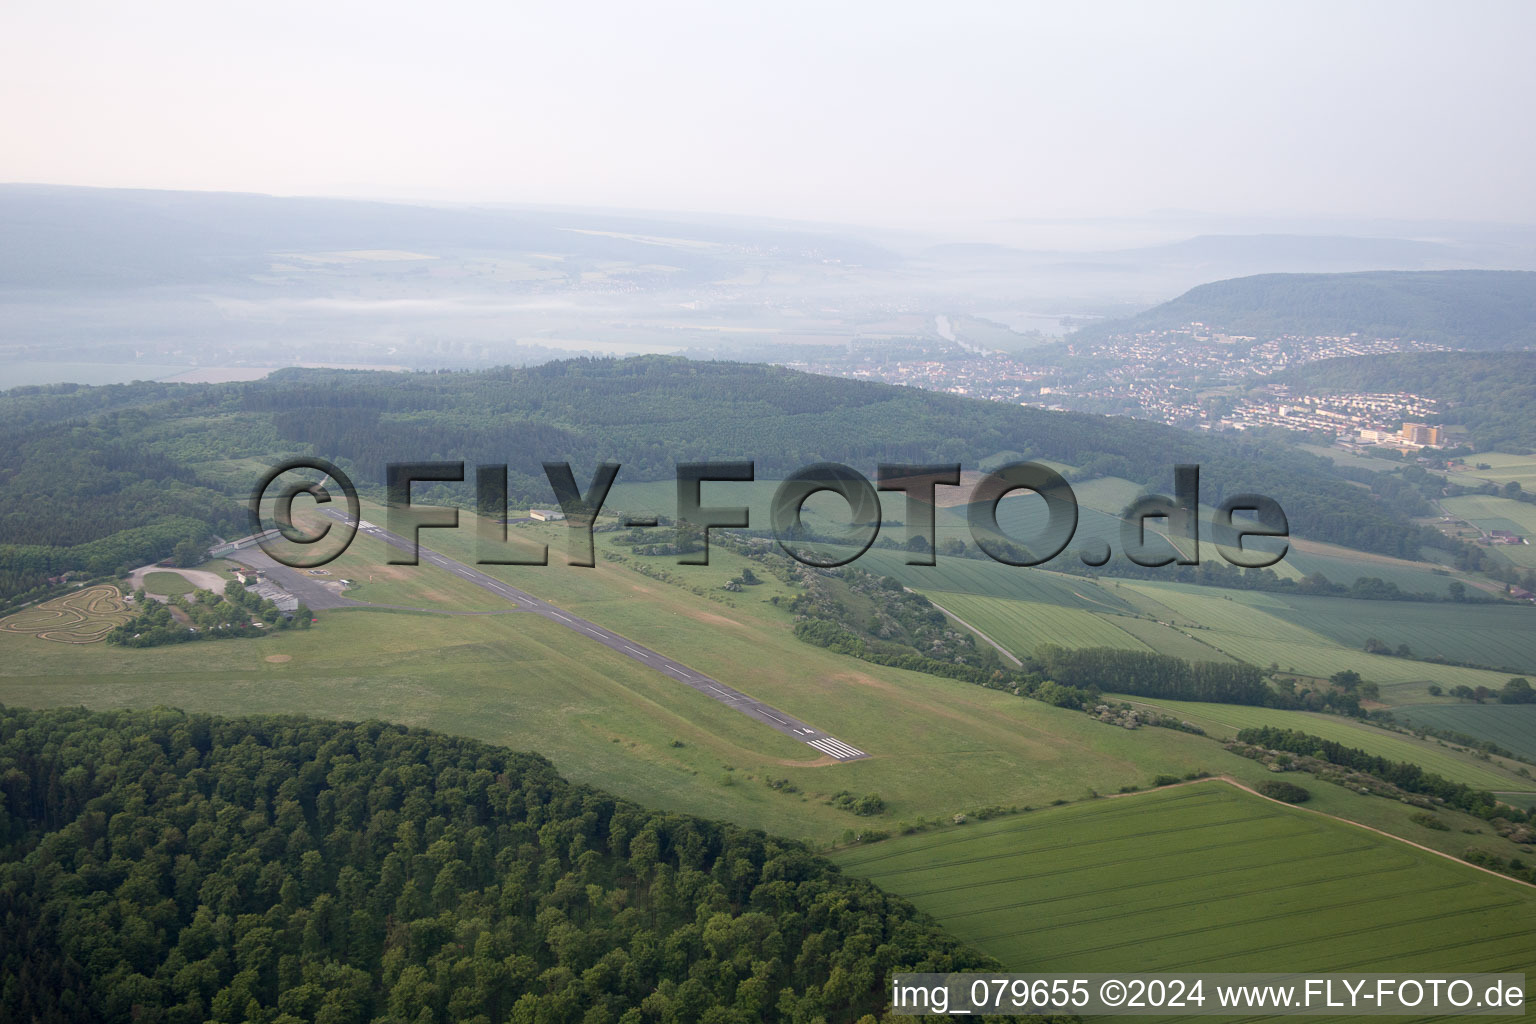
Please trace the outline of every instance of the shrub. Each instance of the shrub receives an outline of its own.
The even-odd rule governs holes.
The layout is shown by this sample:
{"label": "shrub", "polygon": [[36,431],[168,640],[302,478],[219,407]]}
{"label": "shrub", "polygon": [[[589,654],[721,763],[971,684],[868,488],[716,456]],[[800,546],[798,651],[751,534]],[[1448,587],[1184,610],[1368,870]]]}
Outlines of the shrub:
{"label": "shrub", "polygon": [[1288,803],[1297,804],[1307,801],[1310,797],[1310,793],[1307,789],[1289,782],[1277,780],[1268,780],[1261,783],[1256,787],[1258,791],[1265,796]]}
{"label": "shrub", "polygon": [[1449,831],[1450,827],[1435,815],[1427,812],[1420,812],[1411,815],[1410,820],[1416,824],[1431,830],[1442,831]]}

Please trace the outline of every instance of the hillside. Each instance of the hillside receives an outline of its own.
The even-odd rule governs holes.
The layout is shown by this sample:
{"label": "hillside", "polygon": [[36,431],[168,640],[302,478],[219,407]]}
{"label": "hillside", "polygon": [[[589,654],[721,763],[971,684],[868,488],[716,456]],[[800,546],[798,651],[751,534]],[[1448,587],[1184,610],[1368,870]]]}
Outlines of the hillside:
{"label": "hillside", "polygon": [[[569,360],[531,368],[432,374],[290,370],[256,383],[211,385],[148,384],[14,389],[0,397],[0,428],[8,442],[0,456],[0,478],[8,484],[7,535],[29,546],[6,548],[12,572],[4,596],[25,592],[27,583],[70,568],[103,571],[168,555],[178,541],[233,528],[233,499],[244,498],[263,464],[300,451],[335,459],[364,488],[380,494],[387,462],[437,459],[509,465],[511,496],[544,503],[552,499],[540,463],[566,459],[577,467],[619,461],[625,481],[672,479],[678,461],[755,459],[759,478],[776,479],[816,461],[843,461],[872,476],[876,462],[958,462],[972,468],[1001,452],[1077,466],[1079,479],[1112,474],[1161,492],[1171,489],[1173,466],[1191,462],[1202,466],[1202,499],[1213,504],[1225,494],[1259,491],[1281,502],[1295,534],[1390,555],[1417,555],[1420,544],[1435,542],[1313,457],[1282,444],[1196,434],[1127,419],[1045,411],[893,386],[813,375],[763,365],[638,356],[623,360]],[[164,490],[174,485],[197,500],[181,501],[179,527],[149,542],[127,531],[166,521]],[[133,463],[140,490],[112,497],[111,517],[94,512],[114,489],[105,482]]]}
{"label": "hillside", "polygon": [[948,971],[994,967],[873,885],[847,877],[796,843],[696,818],[652,812],[562,780],[544,759],[472,741],[376,723],[353,725],[290,717],[219,719],[159,709],[145,712],[27,711],[0,707],[0,915],[6,1020],[368,1022],[702,1020],[726,1024],[815,1018],[852,1021],[884,1006],[886,975],[893,969]]}
{"label": "hillside", "polygon": [[1493,450],[1536,449],[1536,422],[1528,411],[1536,405],[1536,352],[1419,352],[1328,360],[1293,369],[1270,378],[1271,383],[1288,385],[1306,391],[1330,390],[1384,392],[1406,391],[1435,398],[1448,405],[1443,422],[1467,426],[1472,446],[1481,451]]}
{"label": "hillside", "polygon": [[1175,328],[1196,321],[1223,333],[1268,337],[1285,334],[1399,337],[1476,349],[1508,349],[1536,345],[1536,271],[1445,270],[1373,272],[1338,274],[1267,274],[1203,284],[1166,303],[1130,318],[1095,324],[1078,335],[1084,338]]}

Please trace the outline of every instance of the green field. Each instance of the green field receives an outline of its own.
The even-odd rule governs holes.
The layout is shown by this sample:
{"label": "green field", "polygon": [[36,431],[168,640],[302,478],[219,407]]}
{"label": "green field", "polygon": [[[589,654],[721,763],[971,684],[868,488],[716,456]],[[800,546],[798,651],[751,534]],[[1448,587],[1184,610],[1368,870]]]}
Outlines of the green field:
{"label": "green field", "polygon": [[1261,799],[1214,780],[1121,799],[1096,801],[890,840],[834,855],[843,867],[911,900],[960,937],[1018,971],[1530,971],[1536,963],[1536,890],[1321,815]]}
{"label": "green field", "polygon": [[1265,606],[1265,612],[1336,641],[1343,646],[1360,651],[1371,637],[1394,648],[1406,643],[1416,656],[1437,655],[1451,660],[1536,671],[1536,607],[1517,605],[1491,605],[1373,601],[1285,595],[1282,602]]}
{"label": "green field", "polygon": [[1392,709],[1394,715],[1411,724],[1453,731],[1493,742],[1513,752],[1536,760],[1536,705],[1517,705],[1456,703],[1448,704],[1411,705]]}
{"label": "green field", "polygon": [[[903,822],[949,817],[984,804],[1036,804],[1147,783],[1159,773],[1244,770],[1247,764],[1199,737],[1165,730],[1126,731],[1105,726],[1082,714],[957,681],[877,666],[801,642],[791,634],[792,615],[767,599],[795,593],[775,579],[737,595],[718,589],[748,563],[719,548],[708,567],[677,566],[671,558],[646,559],[647,568],[669,570],[676,582],[653,579],[601,556],[595,569],[565,566],[563,525],[514,529],[517,538],[551,543],[548,567],[488,567],[495,575],[731,684],[872,753],[870,759],[841,765],[662,675],[546,620],[519,614],[469,616],[362,609],[322,612],[315,628],[263,637],[145,649],[47,643],[31,635],[0,633],[0,702],[23,705],[172,706],[215,713],[291,712],[343,718],[378,718],[432,727],[543,753],[566,775],[653,806],[726,819],[819,843],[835,842],[847,829],[898,829]],[[365,581],[359,597],[381,600],[382,545],[364,536],[347,556],[347,576]],[[400,602],[414,604],[457,578],[431,566],[397,567]],[[889,811],[872,818],[860,818],[825,802],[840,790],[881,794]],[[425,531],[424,542],[458,558],[474,558],[474,531]],[[769,788],[767,779],[787,779],[798,791]],[[598,537],[603,550],[620,551],[609,534]]]}
{"label": "green field", "polygon": [[1127,616],[1117,616],[1112,620],[1116,626],[1139,639],[1150,648],[1158,653],[1193,661],[1219,661],[1232,662],[1232,658],[1221,651],[1199,640],[1196,636],[1158,621]]}
{"label": "green field", "polygon": [[[1511,481],[1519,481],[1525,490],[1536,490],[1536,455],[1519,455],[1497,452],[1488,452],[1469,457],[1466,461],[1466,469],[1449,474],[1448,478],[1453,482],[1472,487],[1488,482],[1502,486]],[[1477,469],[1477,464],[1486,464],[1489,469]]]}
{"label": "green field", "polygon": [[992,639],[1018,656],[1027,656],[1038,644],[1052,644],[1067,647],[1108,647],[1131,650],[1149,650],[1148,645],[1115,625],[1112,617],[1057,605],[945,592],[938,599],[943,608],[985,633]]}
{"label": "green field", "polygon": [[[1289,621],[1297,613],[1289,597],[1261,592],[1233,591],[1182,584],[1125,581],[1115,592],[1134,599],[1142,610],[1172,624],[1190,629],[1194,636],[1236,658],[1261,667],[1276,665],[1281,670],[1322,678],[1346,668],[1359,672],[1364,679],[1381,683],[1387,703],[1423,702],[1422,684],[1432,682],[1447,687],[1457,685],[1502,687],[1509,674],[1381,656],[1343,646],[1322,632]],[[1401,602],[1351,602],[1339,615],[1374,617],[1400,610]],[[1395,700],[1391,685],[1413,683],[1411,699]]]}
{"label": "green field", "polygon": [[[1440,499],[1439,503],[1446,512],[1486,532],[1508,531],[1528,540],[1536,536],[1536,506],[1509,498],[1484,495],[1464,495],[1456,497]],[[1536,568],[1536,544],[1527,543],[1519,545],[1489,545],[1485,550],[1504,558],[1512,564],[1524,568]]]}
{"label": "green field", "polygon": [[1364,469],[1373,472],[1390,472],[1401,467],[1402,463],[1395,460],[1358,455],[1335,447],[1310,444],[1295,444],[1294,447],[1329,460],[1338,466]]}
{"label": "green field", "polygon": [[190,594],[197,590],[197,587],[180,574],[168,571],[146,573],[143,579],[143,588],[147,593],[164,597],[180,596]]}
{"label": "green field", "polygon": [[1432,739],[1420,740],[1337,715],[1301,711],[1187,701],[1153,700],[1112,694],[1120,699],[1161,709],[1201,727],[1211,736],[1228,739],[1244,728],[1268,726],[1302,731],[1392,760],[1410,762],[1457,782],[1492,791],[1536,791],[1536,782],[1513,773],[1519,766],[1513,762],[1481,760],[1474,755],[1449,748]]}
{"label": "green field", "polygon": [[1428,593],[1443,596],[1456,577],[1437,570],[1441,567],[1425,562],[1410,562],[1369,555],[1327,545],[1292,545],[1283,563],[1302,575],[1320,573],[1333,582],[1347,585],[1362,577],[1374,577],[1393,584],[1410,593]]}

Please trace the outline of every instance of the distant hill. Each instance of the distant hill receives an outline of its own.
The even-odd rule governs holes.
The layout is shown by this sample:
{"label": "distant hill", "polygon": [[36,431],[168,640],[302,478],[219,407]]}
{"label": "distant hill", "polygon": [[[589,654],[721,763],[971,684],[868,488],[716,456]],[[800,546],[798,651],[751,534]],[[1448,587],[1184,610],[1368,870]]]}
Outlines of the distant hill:
{"label": "distant hill", "polygon": [[1531,413],[1536,407],[1536,352],[1420,352],[1321,361],[1274,376],[1271,381],[1310,390],[1407,391],[1436,398],[1448,404],[1443,422],[1465,425],[1477,450],[1536,450],[1536,422]]}
{"label": "distant hill", "polygon": [[414,251],[436,255],[538,253],[599,265],[617,261],[644,265],[665,263],[692,280],[708,281],[730,272],[729,253],[768,248],[864,266],[888,265],[895,257],[877,246],[845,236],[835,237],[797,227],[741,226],[723,219],[711,224],[635,214],[391,203],[360,200],[215,192],[90,188],[0,183],[0,288],[86,289],[147,287],[251,281],[267,272],[275,254],[326,251]]}
{"label": "distant hill", "polygon": [[1133,317],[1094,324],[1077,335],[1085,340],[1114,334],[1172,328],[1196,321],[1221,332],[1265,337],[1281,334],[1359,334],[1380,337],[1406,337],[1476,349],[1506,349],[1536,346],[1536,271],[1449,270],[1372,272],[1341,274],[1268,274],[1214,282],[1196,287],[1175,299]]}

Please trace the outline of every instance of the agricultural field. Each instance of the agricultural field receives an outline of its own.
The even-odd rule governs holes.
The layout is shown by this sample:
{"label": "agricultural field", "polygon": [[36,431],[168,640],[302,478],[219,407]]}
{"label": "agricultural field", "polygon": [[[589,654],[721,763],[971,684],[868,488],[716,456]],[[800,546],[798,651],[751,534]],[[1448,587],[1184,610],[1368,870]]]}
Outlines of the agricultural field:
{"label": "agricultural field", "polygon": [[[1536,535],[1536,506],[1509,498],[1484,495],[1464,495],[1456,497],[1440,499],[1439,504],[1449,514],[1465,521],[1485,533],[1504,531],[1516,534],[1528,540]],[[1521,568],[1536,568],[1536,544],[1527,543],[1518,545],[1489,545],[1486,550]]]}
{"label": "agricultural field", "polygon": [[1265,611],[1288,622],[1323,635],[1350,649],[1361,650],[1372,637],[1395,649],[1399,644],[1407,644],[1415,655],[1436,655],[1452,660],[1536,672],[1536,606],[1364,601],[1339,598],[1284,595],[1279,602],[1265,606]]}
{"label": "agricultural field", "polygon": [[1393,715],[1410,724],[1453,731],[1493,742],[1506,749],[1536,760],[1536,705],[1521,705],[1448,703],[1402,706],[1393,709]]}
{"label": "agricultural field", "polygon": [[1437,565],[1427,562],[1417,562],[1360,552],[1336,546],[1300,540],[1293,542],[1282,564],[1302,575],[1321,573],[1334,583],[1351,584],[1359,577],[1374,577],[1393,584],[1410,593],[1427,593],[1444,596],[1457,576]]}
{"label": "agricultural field", "polygon": [[[1471,487],[1476,487],[1489,482],[1502,486],[1511,481],[1520,481],[1523,489],[1536,491],[1536,455],[1519,455],[1497,452],[1487,452],[1470,457],[1464,464],[1448,475],[1449,481]],[[1487,465],[1487,469],[1477,469],[1478,464]]]}
{"label": "agricultural field", "polygon": [[1356,454],[1336,447],[1299,443],[1292,446],[1314,455],[1330,460],[1337,466],[1361,469],[1373,472],[1390,472],[1401,467],[1402,463],[1392,459],[1376,458]]}
{"label": "agricultural field", "polygon": [[[1183,584],[1124,581],[1115,592],[1137,600],[1143,610],[1164,621],[1190,629],[1195,636],[1237,659],[1263,667],[1276,664],[1281,670],[1323,679],[1345,668],[1381,685],[1387,703],[1422,702],[1422,686],[1415,685],[1416,700],[1402,701],[1391,698],[1391,685],[1437,683],[1446,688],[1457,685],[1502,687],[1509,674],[1374,655],[1342,646],[1324,633],[1298,625],[1286,618],[1293,610],[1290,597],[1260,592],[1232,591]],[[1400,602],[1349,602],[1365,614],[1383,614],[1403,606]]]}
{"label": "agricultural field", "polygon": [[0,620],[0,632],[66,644],[90,644],[105,640],[108,633],[128,620],[133,614],[116,585],[104,584],[75,591],[19,611]]}
{"label": "agricultural field", "polygon": [[1112,620],[1116,626],[1140,640],[1151,649],[1159,653],[1191,661],[1209,661],[1230,662],[1234,659],[1190,634],[1155,620],[1125,616],[1116,616]]}
{"label": "agricultural field", "polygon": [[1505,792],[1536,791],[1536,781],[1516,774],[1521,765],[1501,758],[1486,762],[1473,754],[1454,749],[1434,739],[1420,740],[1341,716],[1323,713],[1211,703],[1140,698],[1120,695],[1109,695],[1136,705],[1152,706],[1203,728],[1207,734],[1220,739],[1231,739],[1240,729],[1267,726],[1297,730],[1363,750],[1380,757],[1417,764],[1427,770],[1480,789]]}
{"label": "agricultural field", "polygon": [[1536,959],[1536,890],[1319,814],[1269,801],[1221,782],[1210,781],[1117,799],[1094,801],[888,840],[833,855],[842,867],[910,899],[963,939],[1017,971],[1528,971]]}
{"label": "agricultural field", "polygon": [[1009,566],[989,560],[938,557],[934,566],[910,566],[906,564],[907,552],[872,548],[853,565],[871,572],[895,577],[906,586],[916,590],[979,595],[1050,604],[1089,611],[1135,614],[1137,609],[1113,588],[1087,578],[1069,576],[1038,568]]}
{"label": "agricultural field", "polygon": [[1132,650],[1150,650],[1147,645],[1115,624],[1115,618],[1086,611],[1037,602],[945,593],[940,602],[945,609],[985,633],[992,639],[1018,656],[1027,656],[1039,644],[1052,644],[1065,647],[1108,647]]}

